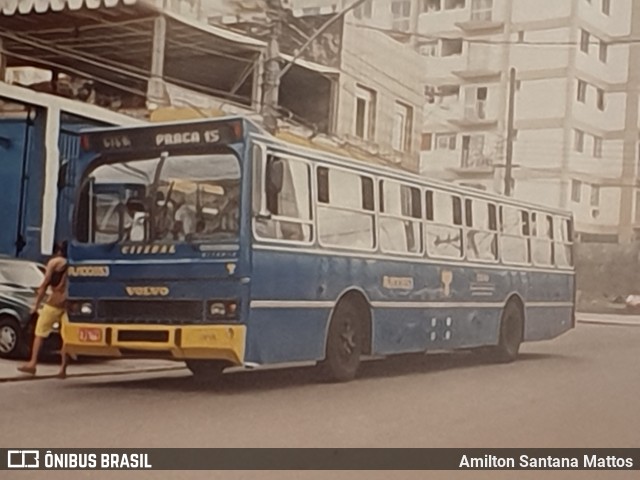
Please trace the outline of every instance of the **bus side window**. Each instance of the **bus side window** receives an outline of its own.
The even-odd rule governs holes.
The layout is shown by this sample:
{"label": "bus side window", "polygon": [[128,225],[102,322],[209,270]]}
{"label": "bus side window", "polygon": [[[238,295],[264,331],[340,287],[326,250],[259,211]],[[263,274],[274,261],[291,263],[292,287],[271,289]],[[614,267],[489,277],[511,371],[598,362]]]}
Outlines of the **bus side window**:
{"label": "bus side window", "polygon": [[483,200],[477,199],[467,199],[465,202],[465,211],[467,222],[467,245],[466,249],[468,258],[473,260],[486,261],[493,261],[497,260],[498,251],[497,244],[497,226],[495,206]]}
{"label": "bus side window", "polygon": [[434,190],[426,192],[426,248],[428,256],[436,258],[450,258],[459,259],[463,257],[462,223],[462,206],[460,198],[445,192]]}
{"label": "bus side window", "polygon": [[282,158],[271,155],[267,159],[265,173],[266,177],[264,182],[266,205],[270,218],[256,218],[256,233],[261,237],[289,241],[308,242],[312,240],[312,214],[310,192],[310,166],[301,160]]}
{"label": "bus side window", "polygon": [[572,264],[572,242],[570,230],[570,221],[556,216],[554,219],[554,246],[555,264],[560,267],[570,267]]}
{"label": "bus side window", "polygon": [[454,196],[452,197],[453,207],[453,224],[461,226],[462,224],[462,203],[460,197]]}
{"label": "bus side window", "polygon": [[531,245],[533,264],[541,266],[551,266],[553,263],[553,244],[552,223],[549,222],[549,216],[537,213],[532,213],[532,225],[534,229],[531,236]]}
{"label": "bus side window", "polygon": [[355,172],[337,168],[317,167],[318,197],[317,212],[318,237],[322,245],[352,249],[370,250],[374,248],[376,239],[375,230],[375,216],[374,187],[373,179],[368,176],[360,175]]}
{"label": "bus side window", "polygon": [[507,264],[523,265],[529,263],[528,256],[528,239],[526,235],[528,231],[528,216],[527,212],[505,205],[500,208],[502,220],[501,219],[500,248],[502,261]]}
{"label": "bus side window", "polygon": [[422,253],[422,211],[420,189],[408,186],[392,180],[384,180],[380,183],[380,204],[379,237],[382,251],[394,253]]}

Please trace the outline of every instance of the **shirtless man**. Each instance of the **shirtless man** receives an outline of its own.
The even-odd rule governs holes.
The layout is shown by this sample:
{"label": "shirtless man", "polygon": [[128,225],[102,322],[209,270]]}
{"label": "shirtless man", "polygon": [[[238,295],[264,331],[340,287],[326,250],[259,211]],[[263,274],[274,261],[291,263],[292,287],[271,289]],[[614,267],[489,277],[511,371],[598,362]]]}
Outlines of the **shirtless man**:
{"label": "shirtless man", "polygon": [[[44,340],[53,330],[54,324],[59,323],[62,336],[64,324],[67,320],[65,307],[67,296],[67,270],[68,266],[66,256],[67,246],[65,242],[55,245],[54,254],[47,264],[44,280],[38,289],[36,300],[30,313],[37,314],[39,307],[49,288],[50,292],[45,304],[39,314],[35,330],[35,335],[31,353],[31,358],[28,363],[18,368],[20,372],[35,374],[40,349]],[[67,358],[63,347],[61,353],[61,369],[58,375],[59,378],[66,378]]]}

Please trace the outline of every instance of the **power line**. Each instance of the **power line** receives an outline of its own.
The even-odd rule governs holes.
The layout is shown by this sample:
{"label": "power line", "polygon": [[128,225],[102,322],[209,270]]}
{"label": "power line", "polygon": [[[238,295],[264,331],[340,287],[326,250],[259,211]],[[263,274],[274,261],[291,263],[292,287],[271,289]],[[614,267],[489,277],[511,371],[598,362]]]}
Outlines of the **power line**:
{"label": "power line", "polygon": [[[608,46],[623,45],[630,45],[640,43],[640,38],[635,38],[613,39],[609,41],[590,41],[586,42],[578,41],[563,41],[551,40],[547,41],[543,40],[538,41],[534,40],[498,40],[470,38],[455,36],[437,36],[418,33],[411,33],[404,31],[351,22],[348,22],[348,24],[365,29],[373,30],[388,34],[419,38],[431,41],[444,40],[459,40],[471,44],[495,45],[550,46],[560,46],[577,47],[582,45],[597,46],[604,44]],[[589,35],[597,38],[594,33]]]}

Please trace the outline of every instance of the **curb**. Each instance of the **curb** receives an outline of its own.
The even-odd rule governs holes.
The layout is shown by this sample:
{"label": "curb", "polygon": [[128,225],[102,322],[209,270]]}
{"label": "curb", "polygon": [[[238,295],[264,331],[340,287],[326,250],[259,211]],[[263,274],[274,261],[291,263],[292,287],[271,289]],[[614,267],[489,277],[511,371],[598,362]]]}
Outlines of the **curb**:
{"label": "curb", "polygon": [[640,322],[634,322],[612,321],[590,320],[577,320],[577,323],[589,324],[606,326],[614,326],[635,327],[640,327]]}
{"label": "curb", "polygon": [[[135,370],[128,370],[126,371],[122,370],[107,372],[92,372],[73,374],[68,374],[66,379],[89,377],[93,377],[117,375],[124,375],[142,373],[148,373],[183,370],[187,368],[179,365],[175,367],[168,367],[150,368]],[[57,374],[51,375],[39,375],[9,377],[5,378],[0,378],[0,383],[5,383],[25,381],[31,381],[44,380],[57,379]]]}

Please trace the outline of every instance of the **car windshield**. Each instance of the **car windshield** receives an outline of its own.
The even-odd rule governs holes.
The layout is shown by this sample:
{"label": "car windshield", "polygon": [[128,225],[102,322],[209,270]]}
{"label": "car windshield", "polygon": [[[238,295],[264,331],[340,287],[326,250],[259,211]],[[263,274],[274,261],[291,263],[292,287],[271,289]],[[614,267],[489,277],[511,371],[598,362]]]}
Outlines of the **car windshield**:
{"label": "car windshield", "polygon": [[239,162],[233,154],[163,156],[154,158],[102,164],[93,170],[87,178],[80,207],[78,240],[92,243],[195,241],[228,240],[237,239],[239,224],[240,174]]}
{"label": "car windshield", "polygon": [[35,264],[26,262],[16,261],[8,261],[6,262],[0,262],[0,284],[28,288],[36,288],[41,284],[44,277],[43,273]]}

